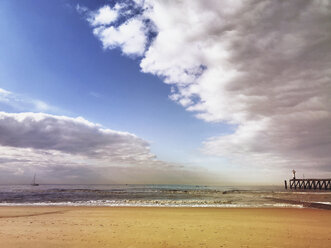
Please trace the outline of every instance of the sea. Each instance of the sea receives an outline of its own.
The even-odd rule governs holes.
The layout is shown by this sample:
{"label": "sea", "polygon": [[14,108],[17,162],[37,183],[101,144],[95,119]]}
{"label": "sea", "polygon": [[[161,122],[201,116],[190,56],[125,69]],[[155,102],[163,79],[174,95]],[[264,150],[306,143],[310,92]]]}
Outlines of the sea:
{"label": "sea", "polygon": [[257,187],[231,186],[212,186],[190,185],[82,185],[42,185],[37,186],[27,185],[0,185],[0,206],[96,206],[119,207],[205,207],[228,208],[256,208],[289,207],[298,208],[307,207],[307,202],[325,205],[331,207],[331,192],[302,192],[286,191],[280,186],[261,186]]}

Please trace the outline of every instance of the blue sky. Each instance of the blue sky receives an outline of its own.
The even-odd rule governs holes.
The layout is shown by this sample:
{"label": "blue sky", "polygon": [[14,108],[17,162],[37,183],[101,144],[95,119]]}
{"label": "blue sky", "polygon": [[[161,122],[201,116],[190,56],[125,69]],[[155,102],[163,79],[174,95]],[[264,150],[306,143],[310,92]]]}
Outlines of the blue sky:
{"label": "blue sky", "polygon": [[0,2],[0,147],[1,177],[24,182],[25,178],[36,171],[50,180],[55,172],[64,179],[55,182],[70,182],[75,178],[76,182],[157,183],[188,183],[235,184],[239,182],[260,184],[280,182],[289,175],[293,167],[308,176],[324,176],[330,172],[330,84],[329,68],[331,44],[329,3],[317,1],[306,2],[294,1],[221,1],[206,0],[188,1],[154,1],[150,0],[92,1],[75,0],[47,1],[39,0],[29,1],[5,0]]}
{"label": "blue sky", "polygon": [[[1,38],[0,57],[1,68],[0,78],[1,88],[29,97],[39,99],[55,106],[59,109],[55,114],[63,114],[75,117],[80,116],[109,128],[131,132],[151,142],[153,152],[161,159],[180,162],[190,161],[189,156],[194,156],[203,140],[217,134],[230,132],[230,126],[219,123],[207,123],[194,117],[192,113],[186,111],[180,106],[169,99],[170,86],[162,83],[158,77],[152,75],[141,73],[136,59],[122,56],[119,49],[110,51],[102,49],[101,43],[92,35],[89,25],[76,10],[76,1],[3,1],[1,5],[1,30],[5,31],[5,35]],[[90,7],[95,8],[102,5],[102,1]],[[3,106],[6,111],[17,111]],[[92,1],[80,2],[81,5]]]}

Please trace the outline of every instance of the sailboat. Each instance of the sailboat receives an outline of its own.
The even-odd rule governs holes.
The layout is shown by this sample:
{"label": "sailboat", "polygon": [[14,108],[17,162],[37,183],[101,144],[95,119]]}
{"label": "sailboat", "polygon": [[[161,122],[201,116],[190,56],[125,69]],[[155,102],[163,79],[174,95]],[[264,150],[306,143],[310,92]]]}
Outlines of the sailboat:
{"label": "sailboat", "polygon": [[33,183],[30,185],[35,186],[39,186],[38,182],[37,184],[36,181],[36,174],[34,174]]}

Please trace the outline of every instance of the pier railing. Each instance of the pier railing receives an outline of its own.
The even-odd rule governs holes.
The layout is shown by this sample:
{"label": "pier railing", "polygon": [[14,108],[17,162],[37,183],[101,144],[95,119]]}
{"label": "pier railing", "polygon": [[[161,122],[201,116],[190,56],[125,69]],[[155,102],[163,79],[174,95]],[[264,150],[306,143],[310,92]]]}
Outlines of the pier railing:
{"label": "pier railing", "polygon": [[304,189],[323,190],[331,190],[331,179],[290,179],[289,182],[290,189]]}

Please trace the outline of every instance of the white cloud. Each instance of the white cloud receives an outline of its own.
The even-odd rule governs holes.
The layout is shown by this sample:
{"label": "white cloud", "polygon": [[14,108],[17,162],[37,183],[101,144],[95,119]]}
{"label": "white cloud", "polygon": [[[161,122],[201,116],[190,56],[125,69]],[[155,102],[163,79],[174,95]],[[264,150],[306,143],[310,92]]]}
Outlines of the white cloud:
{"label": "white cloud", "polygon": [[[125,32],[116,26],[108,27],[108,31],[104,34],[105,28],[93,31],[108,49],[120,47],[126,55],[135,53],[143,56],[140,65],[143,72],[154,74],[164,79],[165,83],[172,84],[173,88],[170,98],[183,105],[186,109],[195,113],[197,117],[209,122],[227,122],[237,125],[238,129],[231,135],[211,138],[205,142],[204,151],[209,154],[238,158],[243,163],[271,166],[306,166],[327,170],[331,162],[329,154],[331,147],[331,69],[331,33],[331,3],[327,1],[304,1],[300,0],[286,1],[275,0],[263,1],[218,1],[214,0],[180,1],[157,1],[147,0],[136,5],[142,8],[137,16],[129,16],[125,23],[134,23],[136,28],[132,27]],[[139,49],[128,49],[124,44],[135,42],[139,36]],[[149,44],[145,34],[154,30],[157,34],[153,41]],[[141,34],[135,30],[144,30]],[[148,21],[154,24],[148,26]]]}
{"label": "white cloud", "polygon": [[[90,11],[85,7],[77,6],[77,11],[82,14],[86,14],[86,19],[92,26],[94,35],[99,38],[103,45],[104,49],[113,49],[119,47],[125,55],[134,56],[141,56],[145,51],[146,45],[148,41],[148,37],[147,30],[144,23],[144,19],[140,18],[139,15],[131,18],[122,23],[121,22],[117,22],[120,16],[132,16],[132,10],[128,8],[127,3],[117,3],[112,7],[106,5],[95,11]],[[137,1],[134,6],[141,6]],[[83,8],[84,11],[80,10]]]}
{"label": "white cloud", "polygon": [[53,112],[59,112],[59,109],[53,106],[52,106],[41,100],[37,99],[30,98],[23,95],[14,93],[1,88],[0,89],[0,103],[4,104],[11,107],[16,110],[23,111],[31,111],[42,112],[46,111]]}
{"label": "white cloud", "polygon": [[117,7],[111,8],[107,5],[99,9],[96,12],[92,12],[90,17],[88,19],[92,26],[105,25],[111,24],[112,23],[116,21],[119,15],[118,16],[118,5],[116,5]]}
{"label": "white cloud", "polygon": [[112,49],[117,47],[121,47],[123,53],[127,55],[142,55],[144,52],[147,39],[145,32],[145,28],[142,20],[138,18],[133,18],[135,19],[131,19],[117,27],[111,26],[107,27],[103,26],[95,28],[94,33],[102,42],[104,48]]}
{"label": "white cloud", "polygon": [[83,14],[89,11],[89,9],[87,7],[83,6],[82,6],[79,4],[76,5],[76,10],[79,14]]}
{"label": "white cloud", "polygon": [[5,97],[11,95],[12,93],[4,89],[0,88],[0,93],[1,97]]}

